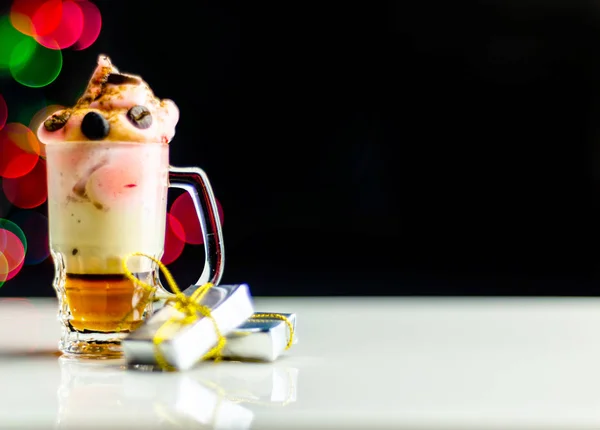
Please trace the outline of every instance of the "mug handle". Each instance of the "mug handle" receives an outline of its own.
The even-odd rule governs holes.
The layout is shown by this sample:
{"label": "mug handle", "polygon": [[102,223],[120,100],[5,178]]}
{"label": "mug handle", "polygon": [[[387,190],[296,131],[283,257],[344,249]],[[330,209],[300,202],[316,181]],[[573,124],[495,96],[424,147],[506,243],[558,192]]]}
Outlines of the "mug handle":
{"label": "mug handle", "polygon": [[217,285],[222,277],[224,266],[224,244],[221,223],[215,198],[210,183],[206,174],[203,170],[197,167],[177,167],[169,166],[169,187],[183,189],[189,193],[193,201],[204,239],[205,261],[202,273],[196,284],[202,285],[208,282]]}

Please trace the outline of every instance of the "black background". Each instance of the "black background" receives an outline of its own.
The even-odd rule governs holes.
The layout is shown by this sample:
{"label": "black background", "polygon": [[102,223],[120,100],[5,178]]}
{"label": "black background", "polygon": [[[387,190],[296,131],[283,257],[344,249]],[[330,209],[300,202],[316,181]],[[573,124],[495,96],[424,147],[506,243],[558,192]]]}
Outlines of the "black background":
{"label": "black background", "polygon": [[[223,207],[226,256],[224,283],[248,282],[256,295],[390,295],[420,294],[547,295],[596,295],[599,277],[598,240],[600,85],[600,6],[596,3],[571,0],[509,1],[345,2],[96,1],[104,17],[100,39],[85,51],[64,50],[64,68],[56,81],[42,90],[48,100],[72,105],[90,77],[98,54],[105,52],[122,71],[143,75],[159,97],[172,98],[181,109],[181,118],[170,150],[173,165],[198,165],[205,170]],[[50,261],[27,268],[0,290],[4,296],[52,295]],[[182,284],[196,281],[204,251],[189,246],[171,268]],[[3,82],[3,93],[13,91],[11,84]]]}

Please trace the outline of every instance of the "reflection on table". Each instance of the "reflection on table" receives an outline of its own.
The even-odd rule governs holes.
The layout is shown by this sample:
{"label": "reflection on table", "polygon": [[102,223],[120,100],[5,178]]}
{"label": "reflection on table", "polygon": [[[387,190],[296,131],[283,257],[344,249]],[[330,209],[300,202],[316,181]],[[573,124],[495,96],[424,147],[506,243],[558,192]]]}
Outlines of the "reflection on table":
{"label": "reflection on table", "polygon": [[58,391],[59,408],[56,429],[68,429],[86,426],[101,426],[104,419],[107,426],[116,422],[130,423],[135,416],[135,425],[150,428],[176,427],[181,428],[250,429],[254,418],[253,408],[264,406],[283,406],[296,401],[298,369],[263,363],[242,363],[236,362],[204,363],[190,372],[158,372],[153,369],[128,369],[123,360],[82,361],[59,357],[61,381]]}

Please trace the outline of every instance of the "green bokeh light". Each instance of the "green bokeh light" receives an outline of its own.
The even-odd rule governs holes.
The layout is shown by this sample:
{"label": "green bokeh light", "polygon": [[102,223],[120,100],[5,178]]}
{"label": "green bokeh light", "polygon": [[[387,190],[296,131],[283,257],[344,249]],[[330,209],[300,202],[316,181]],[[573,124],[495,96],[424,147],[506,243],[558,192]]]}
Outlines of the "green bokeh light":
{"label": "green bokeh light", "polygon": [[[27,251],[27,240],[25,234],[19,226],[13,222],[9,220],[0,218],[0,230],[6,230],[12,233],[17,236],[23,244],[25,255]],[[0,236],[0,246],[2,239]]]}
{"label": "green bokeh light", "polygon": [[61,71],[63,62],[61,50],[48,49],[36,43],[34,51],[30,59],[23,64],[23,52],[28,49],[25,45],[29,44],[29,40],[22,40],[14,49],[9,62],[10,71],[14,79],[21,84],[28,87],[37,88],[45,86],[51,83],[57,78]]}
{"label": "green bokeh light", "polygon": [[[22,229],[18,225],[13,222],[9,220],[0,218],[0,230],[5,230],[10,232],[14,234],[21,242],[23,246],[24,253],[22,258],[25,258],[27,251],[27,242],[26,237]],[[3,239],[1,231],[0,233],[0,287],[4,284],[10,272],[7,258],[4,255],[2,251],[6,251],[3,247],[6,247],[6,243],[1,243],[6,240],[6,233]]]}
{"label": "green bokeh light", "polygon": [[19,67],[27,63],[31,58],[35,51],[37,43],[33,38],[25,35],[16,30],[12,25],[8,16],[0,16],[0,75],[8,74],[9,69],[12,67]]}

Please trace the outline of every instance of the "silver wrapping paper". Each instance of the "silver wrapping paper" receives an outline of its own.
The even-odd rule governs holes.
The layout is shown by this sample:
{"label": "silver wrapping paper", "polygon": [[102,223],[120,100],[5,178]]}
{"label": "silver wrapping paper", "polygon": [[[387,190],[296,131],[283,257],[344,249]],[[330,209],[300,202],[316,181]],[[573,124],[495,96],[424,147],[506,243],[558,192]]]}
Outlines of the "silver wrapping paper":
{"label": "silver wrapping paper", "polygon": [[[288,325],[281,319],[271,319],[259,318],[255,319],[251,318],[230,333],[227,337],[227,341],[222,354],[223,358],[244,360],[275,361],[285,350],[291,334]],[[292,313],[280,313],[276,315],[281,315],[289,320],[293,328],[294,334],[293,343],[297,343],[296,320],[296,315]],[[267,314],[266,312],[261,312],[254,315]],[[274,314],[270,312],[268,314]]]}
{"label": "silver wrapping paper", "polygon": [[[192,368],[208,352],[216,345],[218,340],[213,323],[209,318],[199,316],[198,320],[191,324],[183,326],[172,324],[166,334],[166,340],[160,344],[159,348],[166,362],[178,370],[186,370]],[[234,285],[220,285],[212,287],[200,303],[211,309],[211,313],[222,335],[226,336],[243,323],[253,314],[254,310],[248,284],[238,284]],[[171,318],[183,316],[173,305],[166,305],[147,319],[138,329],[130,334],[121,342],[126,360],[129,365],[158,365],[154,342],[157,331]],[[191,286],[182,293],[189,297],[199,286]]]}

